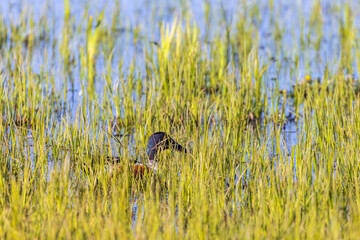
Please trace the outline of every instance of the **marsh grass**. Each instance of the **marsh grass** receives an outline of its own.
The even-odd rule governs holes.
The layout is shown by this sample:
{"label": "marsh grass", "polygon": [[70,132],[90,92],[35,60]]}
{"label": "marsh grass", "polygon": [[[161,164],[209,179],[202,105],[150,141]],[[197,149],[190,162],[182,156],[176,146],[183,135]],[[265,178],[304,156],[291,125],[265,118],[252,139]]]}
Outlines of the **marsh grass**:
{"label": "marsh grass", "polygon": [[[44,14],[34,20],[34,11],[24,8],[17,23],[3,14],[0,23],[0,113],[0,237],[14,239],[24,238],[171,239],[179,238],[202,239],[212,238],[297,239],[358,238],[360,226],[360,165],[360,117],[359,82],[353,76],[359,63],[358,30],[354,24],[356,4],[347,3],[343,9],[335,2],[327,12],[321,1],[315,1],[309,18],[302,14],[290,39],[279,7],[273,0],[269,2],[267,15],[262,15],[264,5],[240,3],[241,9],[235,18],[230,17],[224,7],[218,12],[209,1],[204,2],[205,28],[193,21],[191,11],[186,4],[180,4],[182,15],[173,14],[170,22],[152,20],[150,31],[143,19],[131,27],[120,19],[121,7],[118,3],[110,10],[106,8],[90,16],[90,4],[76,19],[70,1],[65,0],[62,29],[53,29],[56,21],[50,13],[51,6],[47,5]],[[146,139],[155,131],[164,131],[191,150],[191,154],[167,151],[159,155],[159,167],[156,173],[147,172],[142,180],[131,176],[131,167],[134,162],[146,163]],[[312,76],[313,55],[321,55],[329,36],[325,19],[336,19],[338,28],[336,37],[340,46],[339,55],[334,54],[334,65],[323,56],[326,65],[318,76]],[[270,40],[265,40],[260,28],[262,22],[269,23]],[[121,162],[121,166],[108,162],[108,157],[115,156]],[[295,48],[289,55],[285,52],[291,38]],[[300,71],[301,65],[308,71],[303,76]],[[293,141],[288,141],[288,129],[295,130],[289,133]],[[292,78],[287,80],[287,71]]]}

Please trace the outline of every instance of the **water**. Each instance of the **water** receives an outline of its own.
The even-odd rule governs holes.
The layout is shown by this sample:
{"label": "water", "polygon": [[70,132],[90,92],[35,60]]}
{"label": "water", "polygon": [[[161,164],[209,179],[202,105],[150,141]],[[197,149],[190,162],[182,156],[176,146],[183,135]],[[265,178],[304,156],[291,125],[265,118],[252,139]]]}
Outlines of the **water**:
{"label": "water", "polygon": [[[343,1],[321,0],[322,9],[321,14],[323,20],[322,29],[324,36],[321,41],[320,50],[315,50],[313,45],[301,47],[301,36],[309,34],[309,38],[316,38],[317,32],[309,32],[315,1],[298,1],[274,0],[272,12],[268,1],[222,1],[210,0],[210,39],[217,32],[225,31],[225,25],[230,25],[233,30],[238,18],[243,16],[238,12],[244,12],[244,6],[249,10],[260,12],[255,18],[248,20],[257,28],[259,40],[258,46],[260,59],[265,64],[269,63],[272,57],[279,61],[272,65],[266,80],[271,84],[269,79],[274,78],[279,79],[281,89],[287,88],[297,79],[309,75],[315,78],[322,77],[326,64],[332,65],[337,63],[340,54],[339,19],[345,18],[343,11],[335,12],[335,6],[343,6],[348,3],[355,14],[360,6],[358,1]],[[197,0],[187,1],[118,1],[113,0],[109,1],[70,1],[71,15],[74,19],[73,26],[77,27],[82,24],[86,27],[87,22],[82,18],[88,9],[88,15],[96,17],[104,8],[105,13],[104,24],[111,25],[115,6],[119,6],[119,20],[117,26],[119,33],[115,45],[112,71],[114,86],[118,80],[119,72],[117,68],[119,58],[116,56],[121,56],[124,62],[123,70],[128,70],[132,57],[136,56],[139,68],[143,68],[143,50],[140,45],[137,49],[131,42],[132,34],[135,28],[140,27],[142,39],[159,42],[159,23],[171,24],[175,16],[189,17],[191,23],[197,25],[200,30],[200,37],[205,38],[206,24],[204,9],[206,1]],[[49,35],[50,41],[40,46],[33,58],[33,67],[40,72],[40,67],[45,63],[42,57],[45,46],[49,51],[54,40],[61,41],[64,22],[64,1],[49,1],[45,4],[41,0],[21,1],[2,0],[0,4],[0,11],[4,24],[9,26],[10,20],[16,25],[20,23],[22,14],[27,15],[32,15],[35,24],[42,20],[43,16],[47,17],[50,29]],[[79,56],[79,46],[84,45],[84,39],[71,39],[71,55]],[[74,77],[75,94],[77,100],[82,97],[79,93],[80,85],[79,74],[75,68]],[[101,70],[105,56],[101,56],[97,62]],[[359,27],[360,16],[356,15],[354,24]],[[294,66],[294,60],[297,56],[299,60],[299,67]],[[130,37],[122,31],[130,29]],[[54,71],[59,68],[60,64],[55,62]],[[98,80],[99,90],[104,82]],[[59,77],[57,81],[60,85],[64,80]],[[226,23],[221,16],[226,13]],[[296,72],[291,74],[291,69],[296,69]],[[250,13],[244,14],[249,19]],[[358,75],[357,71],[349,74]],[[280,38],[282,44],[277,44]],[[97,76],[101,79],[101,73]],[[24,36],[29,32],[24,32]]]}

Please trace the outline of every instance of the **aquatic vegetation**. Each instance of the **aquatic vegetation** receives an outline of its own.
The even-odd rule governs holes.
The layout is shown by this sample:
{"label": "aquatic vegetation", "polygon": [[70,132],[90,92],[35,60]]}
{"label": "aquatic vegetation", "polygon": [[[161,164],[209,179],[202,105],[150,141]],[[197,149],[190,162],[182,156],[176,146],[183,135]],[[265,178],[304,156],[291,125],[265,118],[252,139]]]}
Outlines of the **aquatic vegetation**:
{"label": "aquatic vegetation", "polygon": [[[195,2],[134,1],[129,5],[117,1],[109,3],[82,2],[65,0],[54,5],[49,2],[40,6],[1,4],[0,13],[0,238],[37,238],[174,239],[179,238],[202,239],[210,238],[221,239],[301,239],[358,238],[360,229],[360,116],[358,26],[360,4],[356,1],[332,1],[322,0],[285,3],[278,1],[223,1],[220,7],[213,1],[204,0],[202,7],[194,6]],[[163,146],[147,140],[155,132],[161,135]],[[156,155],[156,171],[146,165]],[[180,151],[156,151],[159,147]]]}

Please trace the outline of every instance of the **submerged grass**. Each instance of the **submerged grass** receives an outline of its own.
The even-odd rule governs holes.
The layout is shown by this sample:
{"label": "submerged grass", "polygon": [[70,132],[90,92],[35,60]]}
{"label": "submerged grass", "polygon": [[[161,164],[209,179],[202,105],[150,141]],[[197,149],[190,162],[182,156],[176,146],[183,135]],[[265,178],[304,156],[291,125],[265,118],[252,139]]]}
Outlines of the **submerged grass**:
{"label": "submerged grass", "polygon": [[[208,0],[204,2],[205,28],[193,21],[191,9],[180,3],[181,15],[173,15],[169,23],[152,15],[150,27],[143,19],[135,26],[120,21],[121,8],[118,3],[110,10],[106,8],[90,16],[90,5],[80,14],[72,12],[72,2],[65,0],[62,30],[54,29],[59,25],[50,13],[50,6],[45,6],[45,13],[35,19],[32,10],[24,8],[17,23],[4,14],[0,22],[0,113],[0,238],[93,238],[120,239],[227,238],[282,239],[357,238],[360,233],[360,168],[359,164],[360,118],[359,82],[355,78],[359,55],[356,39],[359,33],[353,22],[356,16],[351,2],[343,8],[334,3],[326,7],[321,0],[310,6],[312,17],[300,16],[296,31],[287,34],[288,27],[281,15],[284,10],[273,1],[257,5],[240,2],[237,17],[231,18],[223,6],[219,13]],[[132,177],[130,167],[135,162],[147,162],[145,151],[148,136],[157,131],[164,131],[191,150],[191,154],[164,152],[159,155],[159,168],[156,173],[148,172],[142,180]],[[332,48],[328,38],[334,36],[324,18],[336,25],[339,52],[327,60],[326,49]],[[113,155],[121,159],[121,167],[106,160]],[[268,24],[269,32],[261,32],[262,23]],[[323,67],[312,63],[318,59]]]}

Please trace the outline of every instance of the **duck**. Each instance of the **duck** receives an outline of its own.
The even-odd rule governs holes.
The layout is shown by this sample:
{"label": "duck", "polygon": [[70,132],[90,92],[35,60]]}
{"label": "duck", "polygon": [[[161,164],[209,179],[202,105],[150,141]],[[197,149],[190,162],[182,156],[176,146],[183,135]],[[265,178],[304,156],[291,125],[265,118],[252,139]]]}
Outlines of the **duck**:
{"label": "duck", "polygon": [[[166,133],[164,132],[155,132],[148,138],[146,152],[148,160],[146,164],[139,163],[135,163],[130,165],[130,175],[136,179],[143,179],[145,175],[151,172],[156,173],[157,169],[157,154],[161,151],[169,149],[185,153],[190,152],[186,148],[181,145]],[[123,171],[123,165],[119,164],[117,168],[118,170]]]}

